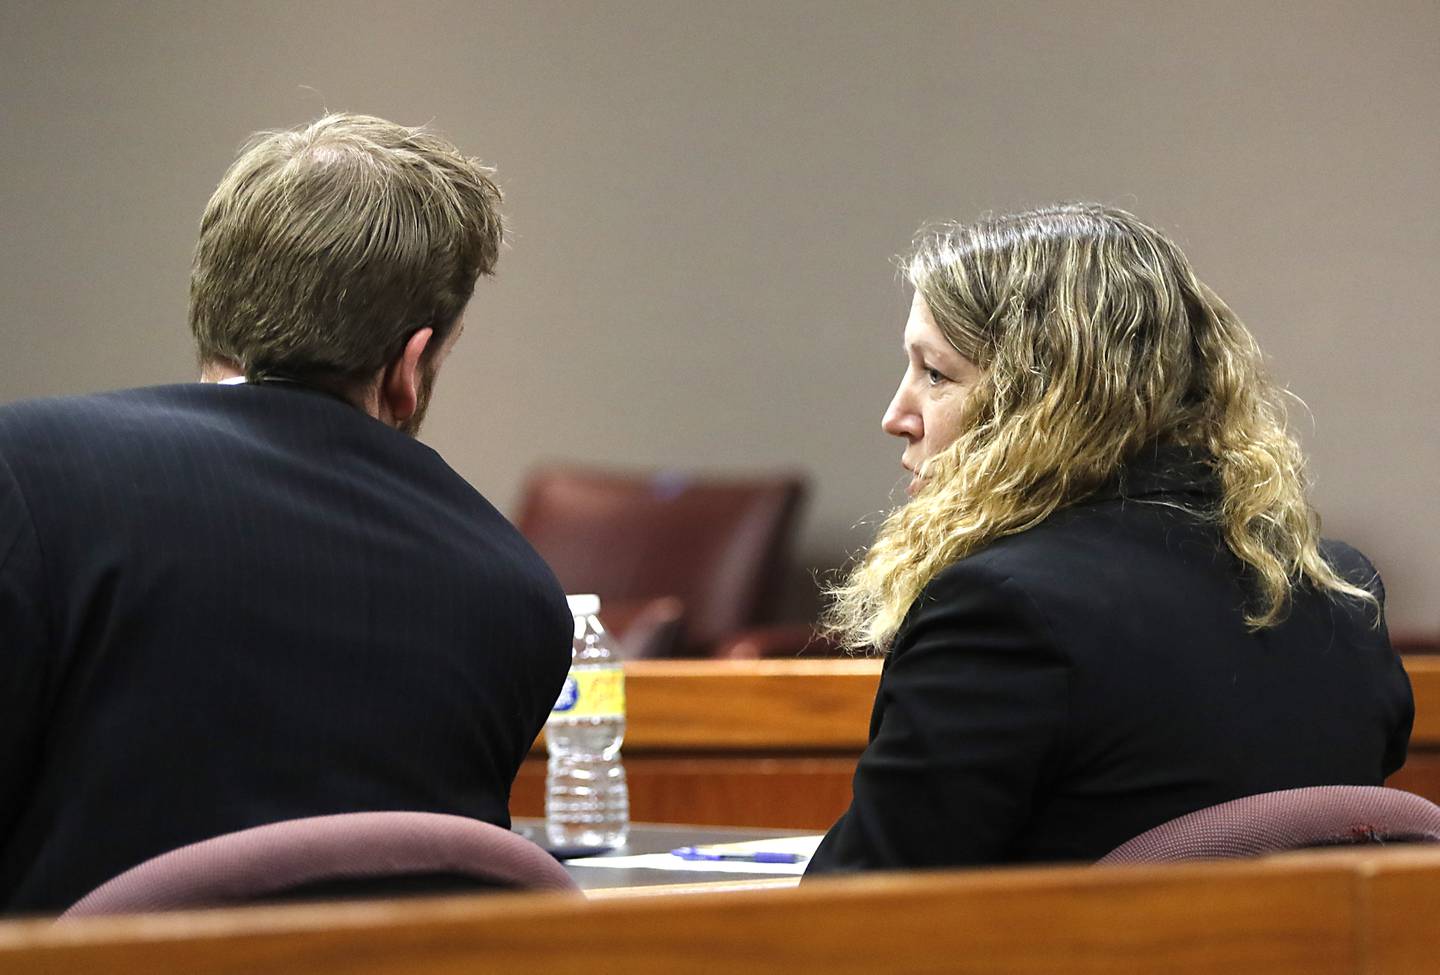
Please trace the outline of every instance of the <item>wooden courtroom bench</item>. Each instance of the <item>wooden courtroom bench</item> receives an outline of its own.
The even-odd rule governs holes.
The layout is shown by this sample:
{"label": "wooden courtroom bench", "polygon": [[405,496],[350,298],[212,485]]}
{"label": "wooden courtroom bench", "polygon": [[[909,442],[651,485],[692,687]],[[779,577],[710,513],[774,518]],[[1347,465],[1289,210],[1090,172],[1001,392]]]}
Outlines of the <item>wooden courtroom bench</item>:
{"label": "wooden courtroom bench", "polygon": [[[623,752],[630,784],[632,821],[826,830],[848,805],[854,764],[866,744],[871,707],[880,670],[879,660],[798,659],[745,661],[660,660],[627,662],[628,730]],[[1388,784],[1440,801],[1440,656],[1419,656],[1406,659],[1414,689],[1417,711],[1409,762]],[[515,816],[543,816],[545,762],[542,742],[522,768],[511,797]]]}
{"label": "wooden courtroom bench", "polygon": [[87,975],[91,973],[333,975],[584,972],[588,975],[683,975],[702,972],[742,972],[751,975],[873,975],[877,972],[1026,973],[1140,973],[1263,972],[1269,975],[1345,975],[1370,971],[1369,956],[1389,949],[1369,928],[1362,887],[1369,880],[1388,897],[1409,895],[1403,883],[1421,874],[1376,869],[1367,877],[1354,858],[1311,854],[1302,859],[1121,867],[1017,868],[831,879],[795,888],[589,901],[567,895],[504,895],[235,909],[193,913],[93,919],[56,925],[47,920],[0,923],[0,970],[10,975]]}

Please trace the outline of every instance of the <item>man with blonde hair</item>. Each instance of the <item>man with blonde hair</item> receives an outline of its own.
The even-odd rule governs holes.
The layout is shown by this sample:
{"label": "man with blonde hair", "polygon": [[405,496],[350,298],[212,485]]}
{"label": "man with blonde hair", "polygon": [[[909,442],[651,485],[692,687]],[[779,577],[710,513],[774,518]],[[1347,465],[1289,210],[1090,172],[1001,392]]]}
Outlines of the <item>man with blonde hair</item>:
{"label": "man with blonde hair", "polygon": [[436,375],[459,337],[477,279],[492,272],[503,237],[492,172],[432,133],[366,116],[332,114],[300,130],[262,134],[236,159],[205,209],[192,273],[190,317],[204,382],[30,402],[0,408],[0,779],[0,911],[54,911],[138,862],[190,842],[279,820],[342,812],[395,809],[448,812],[507,826],[511,781],[558,693],[569,663],[569,620],[562,593],[548,569],[506,520],[432,450],[415,440]]}

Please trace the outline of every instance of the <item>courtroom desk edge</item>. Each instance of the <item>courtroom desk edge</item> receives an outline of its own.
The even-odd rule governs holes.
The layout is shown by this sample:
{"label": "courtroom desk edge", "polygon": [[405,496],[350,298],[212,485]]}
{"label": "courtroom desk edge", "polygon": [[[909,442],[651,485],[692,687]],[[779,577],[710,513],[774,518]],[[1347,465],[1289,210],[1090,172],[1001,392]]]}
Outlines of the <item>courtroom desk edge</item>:
{"label": "courtroom desk edge", "polygon": [[[1245,876],[1290,875],[1298,878],[1356,871],[1349,850],[1304,851],[1304,856],[1158,864],[1088,865],[1021,865],[818,877],[800,886],[769,885],[737,894],[723,890],[704,891],[680,900],[662,897],[587,897],[580,892],[515,892],[443,895],[408,898],[244,906],[72,919],[58,924],[53,917],[0,920],[0,949],[36,944],[73,945],[119,938],[132,941],[193,940],[222,936],[367,928],[381,925],[549,917],[562,919],[583,912],[630,911],[641,901],[656,913],[686,909],[709,897],[726,900],[737,897],[773,904],[913,896],[923,899],[960,890],[1022,892],[1050,887],[1072,889],[1141,886],[1158,882],[1168,886]],[[1408,852],[1388,850],[1370,857],[1400,856],[1404,865],[1427,866]]]}
{"label": "courtroom desk edge", "polygon": [[[1364,877],[1380,871],[1409,871],[1419,869],[1431,870],[1440,869],[1440,844],[1416,843],[1367,843],[1353,845],[1322,847],[1276,852],[1256,858],[1256,862],[1272,864],[1277,867],[1340,864],[1356,870]],[[1104,865],[1105,869],[1134,866],[1135,864]]]}
{"label": "courtroom desk edge", "polygon": [[762,971],[768,975],[865,975],[876,971],[1035,972],[1063,970],[1094,975],[1160,970],[1193,975],[1236,970],[1306,975],[1429,969],[1376,967],[1371,960],[1429,958],[1433,950],[1423,918],[1412,928],[1397,907],[1419,882],[1433,887],[1440,870],[1392,872],[1372,853],[1378,878],[1413,878],[1369,891],[1370,879],[1350,857],[1312,853],[1309,862],[1276,858],[1205,863],[1003,868],[822,878],[798,887],[595,899],[553,894],[464,895],[418,901],[240,908],[198,913],[79,920],[64,926],[42,921],[0,924],[0,968],[22,975],[74,975],[131,970],[218,975],[261,970],[280,975],[307,975],[319,969],[354,975],[396,972],[432,975],[483,968],[506,975],[590,965],[595,971],[666,972]]}
{"label": "courtroom desk edge", "polygon": [[584,891],[588,900],[602,900],[625,899],[675,895],[690,896],[701,894],[726,894],[776,888],[792,888],[799,885],[801,878],[797,876],[779,876],[781,877],[747,878],[696,884],[658,884],[654,885],[588,889]]}

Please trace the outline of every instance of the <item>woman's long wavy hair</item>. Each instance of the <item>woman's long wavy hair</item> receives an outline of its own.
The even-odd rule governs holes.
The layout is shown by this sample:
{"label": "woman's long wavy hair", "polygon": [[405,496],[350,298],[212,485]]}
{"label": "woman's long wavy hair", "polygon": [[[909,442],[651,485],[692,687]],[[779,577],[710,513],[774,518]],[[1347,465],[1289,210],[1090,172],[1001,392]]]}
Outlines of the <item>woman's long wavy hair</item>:
{"label": "woman's long wavy hair", "polygon": [[1255,629],[1273,626],[1285,617],[1293,587],[1304,584],[1379,606],[1373,594],[1340,578],[1319,552],[1319,518],[1307,500],[1303,455],[1287,431],[1282,393],[1264,374],[1259,346],[1231,310],[1199,280],[1176,244],[1126,211],[1092,204],[1067,204],[921,232],[905,272],[948,342],[981,369],[982,378],[965,399],[962,434],[925,463],[917,496],[888,516],[869,550],[829,592],[832,602],[823,622],[830,636],[852,650],[875,648],[884,653],[920,590],[943,568],[1005,535],[1022,532],[1106,484],[1147,445],[1194,447],[1205,456],[1221,489],[1216,509],[1197,513],[1217,523],[1230,550],[1244,565],[1251,596],[1245,623]]}

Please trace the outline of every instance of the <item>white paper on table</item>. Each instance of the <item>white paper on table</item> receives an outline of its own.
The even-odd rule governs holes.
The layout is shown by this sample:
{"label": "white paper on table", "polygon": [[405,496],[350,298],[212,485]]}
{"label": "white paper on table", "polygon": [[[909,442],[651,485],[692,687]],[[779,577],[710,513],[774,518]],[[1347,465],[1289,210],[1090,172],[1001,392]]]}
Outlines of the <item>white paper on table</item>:
{"label": "white paper on table", "polygon": [[690,860],[668,853],[660,853],[579,858],[566,861],[567,866],[633,869],[634,868],[697,872],[796,875],[803,875],[808,861],[823,838],[823,834],[783,837],[726,844],[700,844],[706,849],[727,853],[740,854],[759,852],[794,853],[807,858],[797,863],[765,863],[731,860]]}

